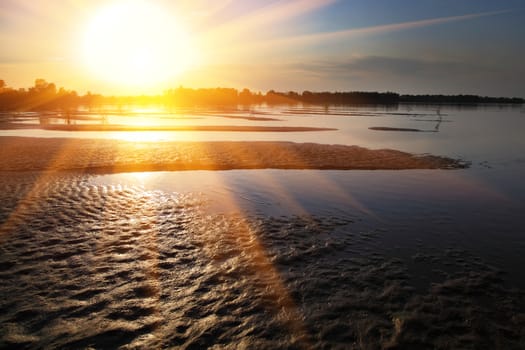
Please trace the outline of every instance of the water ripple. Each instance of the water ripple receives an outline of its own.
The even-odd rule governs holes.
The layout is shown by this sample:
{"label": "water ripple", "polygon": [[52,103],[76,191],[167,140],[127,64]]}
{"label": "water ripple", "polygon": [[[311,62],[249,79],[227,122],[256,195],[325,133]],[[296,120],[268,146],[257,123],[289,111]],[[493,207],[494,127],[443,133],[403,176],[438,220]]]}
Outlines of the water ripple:
{"label": "water ripple", "polygon": [[147,191],[140,187],[93,185],[81,176],[49,175],[44,178],[28,172],[16,178],[3,176],[0,185],[3,196],[0,213],[0,323],[0,347],[77,349],[82,348],[161,348],[180,347],[191,349],[211,347],[238,348],[438,348],[483,346],[518,349],[525,339],[525,299],[523,291],[509,289],[502,285],[501,272],[484,263],[479,257],[455,250],[415,255],[413,261],[432,264],[437,276],[428,288],[419,288],[411,271],[411,262],[385,255],[376,247],[378,233],[358,231],[352,220],[330,216],[299,216],[275,217],[207,214],[200,195]]}

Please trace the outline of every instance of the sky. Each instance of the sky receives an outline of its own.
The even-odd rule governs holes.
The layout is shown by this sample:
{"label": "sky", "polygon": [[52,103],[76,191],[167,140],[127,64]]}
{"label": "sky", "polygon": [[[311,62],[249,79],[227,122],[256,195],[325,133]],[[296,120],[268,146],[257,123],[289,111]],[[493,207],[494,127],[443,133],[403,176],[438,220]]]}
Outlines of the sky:
{"label": "sky", "polygon": [[254,91],[387,91],[415,94],[473,94],[493,96],[525,97],[525,2],[521,0],[272,0],[179,0],[0,0],[0,78],[13,88],[30,87],[38,77],[81,93],[89,91],[110,94],[148,94],[159,93],[170,87],[219,87],[248,88]]}

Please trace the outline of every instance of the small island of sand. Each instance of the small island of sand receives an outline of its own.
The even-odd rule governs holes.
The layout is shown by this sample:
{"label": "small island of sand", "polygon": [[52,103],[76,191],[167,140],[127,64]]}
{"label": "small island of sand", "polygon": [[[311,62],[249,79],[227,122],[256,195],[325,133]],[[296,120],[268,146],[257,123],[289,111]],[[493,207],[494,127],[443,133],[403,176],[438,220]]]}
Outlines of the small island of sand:
{"label": "small island of sand", "polygon": [[98,173],[148,171],[201,170],[260,169],[268,168],[285,169],[361,169],[365,170],[382,169],[454,169],[467,167],[463,161],[443,157],[428,155],[417,155],[390,149],[372,150],[357,146],[333,145],[310,143],[274,142],[166,142],[160,143],[94,139],[94,140],[57,138],[0,137],[0,171],[76,171]]}

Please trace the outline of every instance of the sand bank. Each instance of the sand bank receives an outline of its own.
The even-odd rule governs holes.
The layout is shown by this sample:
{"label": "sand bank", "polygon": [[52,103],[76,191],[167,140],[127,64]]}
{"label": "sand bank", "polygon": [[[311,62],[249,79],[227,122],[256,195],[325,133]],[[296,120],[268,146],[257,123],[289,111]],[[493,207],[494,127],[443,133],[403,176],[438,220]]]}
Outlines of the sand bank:
{"label": "sand bank", "polygon": [[466,167],[463,162],[449,158],[427,155],[417,155],[389,149],[371,150],[357,146],[329,145],[310,143],[272,142],[131,142],[116,140],[93,140],[58,138],[50,139],[44,138],[0,137],[0,171],[59,170],[71,170],[100,173],[139,171],[204,170],[255,169],[269,168],[284,169],[368,169],[452,169]]}
{"label": "sand bank", "polygon": [[369,130],[382,131],[393,131],[412,132],[424,132],[425,130],[418,129],[412,128],[402,128],[384,127],[369,127]]}

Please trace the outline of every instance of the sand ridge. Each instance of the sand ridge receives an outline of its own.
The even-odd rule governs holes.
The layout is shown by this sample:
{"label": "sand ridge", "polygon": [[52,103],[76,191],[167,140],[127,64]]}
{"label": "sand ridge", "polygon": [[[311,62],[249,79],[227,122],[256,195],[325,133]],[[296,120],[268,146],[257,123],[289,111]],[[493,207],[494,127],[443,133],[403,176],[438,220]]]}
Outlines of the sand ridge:
{"label": "sand ridge", "polygon": [[39,171],[44,170],[59,171],[68,170],[97,173],[140,171],[209,170],[254,169],[274,168],[279,169],[336,169],[340,170],[359,169],[452,169],[463,168],[467,166],[463,161],[443,157],[428,155],[417,155],[390,149],[372,150],[358,146],[332,145],[309,143],[251,141],[235,142],[226,141],[200,142],[136,142],[100,139],[37,138],[16,137],[0,137],[0,171]]}

